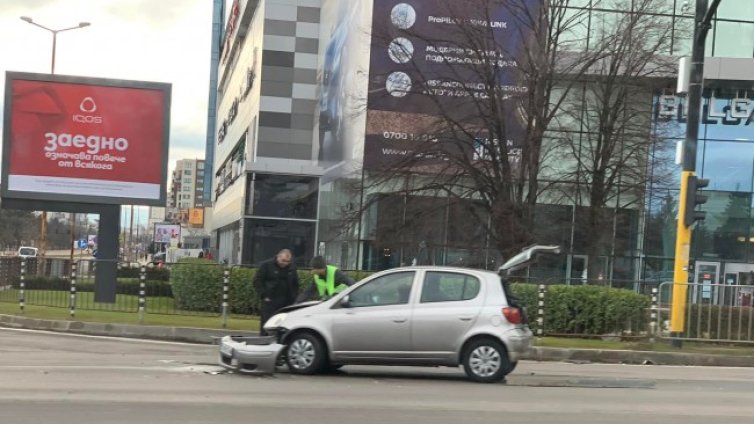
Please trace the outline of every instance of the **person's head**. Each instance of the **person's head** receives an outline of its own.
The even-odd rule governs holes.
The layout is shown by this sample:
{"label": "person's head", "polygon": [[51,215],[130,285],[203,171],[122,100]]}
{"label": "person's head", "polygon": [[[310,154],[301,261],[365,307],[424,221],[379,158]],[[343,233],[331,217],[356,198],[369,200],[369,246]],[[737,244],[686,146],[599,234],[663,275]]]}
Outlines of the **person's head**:
{"label": "person's head", "polygon": [[310,265],[312,269],[312,273],[323,277],[326,275],[327,267],[325,259],[321,256],[315,256],[312,260]]}
{"label": "person's head", "polygon": [[283,249],[277,253],[276,258],[276,262],[279,267],[284,268],[289,267],[292,262],[292,253],[287,249]]}

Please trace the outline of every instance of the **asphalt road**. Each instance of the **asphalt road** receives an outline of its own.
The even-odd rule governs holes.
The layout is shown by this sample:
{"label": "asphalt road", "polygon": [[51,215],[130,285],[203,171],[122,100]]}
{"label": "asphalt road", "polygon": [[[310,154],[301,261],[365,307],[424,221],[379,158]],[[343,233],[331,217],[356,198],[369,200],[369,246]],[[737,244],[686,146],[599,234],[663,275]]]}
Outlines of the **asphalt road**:
{"label": "asphalt road", "polygon": [[223,373],[214,365],[217,347],[66,335],[28,331],[0,329],[0,424],[15,424],[206,423],[349,423],[430,424],[449,423],[664,423],[750,423],[754,414],[754,369],[639,366],[522,362],[506,384],[484,385],[467,382],[459,369],[348,367],[339,375],[300,378],[283,372],[271,377],[252,377]]}

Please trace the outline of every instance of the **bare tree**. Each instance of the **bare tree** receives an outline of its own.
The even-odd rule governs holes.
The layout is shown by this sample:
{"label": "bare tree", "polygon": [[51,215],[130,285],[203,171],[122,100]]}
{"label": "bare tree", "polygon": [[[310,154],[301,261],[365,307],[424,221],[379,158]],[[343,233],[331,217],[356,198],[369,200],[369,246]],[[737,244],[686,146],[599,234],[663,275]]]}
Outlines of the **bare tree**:
{"label": "bare tree", "polygon": [[[650,14],[659,10],[659,0],[609,0],[592,2],[624,11],[613,24],[592,28],[591,11],[570,0],[442,0],[435,6],[447,24],[443,33],[428,33],[409,29],[384,31],[373,27],[373,48],[386,49],[399,59],[413,57],[415,46],[397,40],[406,38],[422,48],[422,60],[409,60],[411,83],[404,93],[373,89],[370,94],[367,127],[367,144],[373,136],[381,139],[377,145],[390,155],[377,155],[367,147],[364,178],[354,182],[353,191],[359,194],[361,206],[342,211],[346,222],[361,223],[380,206],[380,219],[391,223],[383,225],[378,244],[400,245],[432,232],[426,226],[443,218],[458,238],[478,246],[486,244],[506,257],[535,241],[532,231],[536,206],[546,192],[549,202],[558,196],[574,205],[593,205],[598,212],[622,193],[621,206],[640,202],[646,180],[647,154],[654,141],[649,141],[652,90],[656,76],[663,76],[667,64],[660,60],[668,39],[664,21]],[[395,109],[372,107],[405,95],[423,104],[419,109],[396,114]],[[370,85],[385,87],[390,75],[374,74]],[[567,135],[576,123],[579,131],[588,134],[586,142]],[[502,39],[498,30],[506,24],[512,29]],[[560,169],[563,162],[574,162],[573,171]],[[583,98],[576,109],[574,98]],[[411,203],[424,203],[423,207],[412,207]],[[396,131],[385,132],[388,125]]]}
{"label": "bare tree", "polygon": [[[582,252],[590,255],[611,257],[616,255],[615,235],[617,211],[621,209],[638,209],[644,206],[644,192],[654,179],[668,176],[659,172],[648,172],[648,165],[663,166],[659,163],[651,164],[654,150],[665,150],[669,135],[658,131],[653,132],[652,115],[653,97],[668,84],[675,71],[674,64],[669,58],[673,29],[671,21],[665,17],[666,2],[659,0],[612,0],[611,8],[623,12],[604,14],[592,21],[592,37],[597,40],[610,40],[601,59],[593,64],[584,76],[585,80],[579,99],[564,109],[566,116],[581,127],[571,131],[561,131],[556,141],[566,163],[572,164],[569,170],[561,173],[562,179],[568,183],[559,185],[570,202],[587,213],[577,215],[576,223],[582,236]],[[605,272],[604,264],[590,260],[588,278],[597,278]],[[657,156],[656,161],[668,160],[668,157]]]}
{"label": "bare tree", "polygon": [[[403,30],[398,35],[425,47],[434,66],[427,66],[420,60],[412,60],[412,87],[407,91],[426,106],[418,113],[393,114],[369,111],[367,135],[379,133],[388,119],[399,135],[409,134],[406,147],[380,166],[369,166],[368,179],[370,187],[388,186],[397,179],[404,182],[398,191],[408,198],[415,196],[448,198],[448,207],[464,210],[466,219],[485,229],[489,244],[506,257],[532,241],[531,227],[535,205],[543,187],[539,183],[540,168],[551,147],[544,144],[545,136],[571,90],[579,85],[580,78],[603,57],[610,40],[605,40],[589,49],[579,48],[586,43],[588,9],[570,8],[571,0],[533,0],[522,2],[491,0],[440,1],[436,7],[449,23],[441,34],[429,34]],[[373,31],[373,40],[382,40],[386,49],[395,48],[396,34]],[[400,222],[407,228],[425,219],[419,211],[407,215],[404,207]],[[369,198],[353,217],[360,219],[362,212],[372,207]],[[501,38],[499,29],[506,24],[513,28]],[[498,22],[501,15],[508,19],[505,23]]]}

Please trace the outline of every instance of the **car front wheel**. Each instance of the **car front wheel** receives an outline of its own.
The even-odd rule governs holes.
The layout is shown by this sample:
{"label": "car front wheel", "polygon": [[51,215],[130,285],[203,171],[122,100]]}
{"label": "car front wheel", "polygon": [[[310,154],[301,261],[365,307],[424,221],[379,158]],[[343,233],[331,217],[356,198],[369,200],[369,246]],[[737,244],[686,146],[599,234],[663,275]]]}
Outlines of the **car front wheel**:
{"label": "car front wheel", "polygon": [[322,342],[314,335],[307,333],[301,333],[291,337],[287,344],[286,355],[286,362],[290,371],[296,374],[315,374],[321,372],[325,362],[325,357],[326,353]]}
{"label": "car front wheel", "polygon": [[463,360],[464,369],[469,379],[477,382],[486,383],[494,383],[502,380],[512,367],[507,354],[501,343],[490,339],[481,339],[471,343],[466,350]]}

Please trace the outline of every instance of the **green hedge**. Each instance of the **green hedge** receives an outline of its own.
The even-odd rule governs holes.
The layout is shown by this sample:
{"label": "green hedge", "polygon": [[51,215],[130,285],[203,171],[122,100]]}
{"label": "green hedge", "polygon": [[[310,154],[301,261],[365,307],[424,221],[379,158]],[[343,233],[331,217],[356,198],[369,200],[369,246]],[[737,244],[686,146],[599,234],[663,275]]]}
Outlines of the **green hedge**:
{"label": "green hedge", "polygon": [[[169,281],[170,277],[170,272],[168,268],[159,268],[150,266],[146,268],[146,276],[147,280],[158,281]],[[120,267],[117,272],[117,278],[140,278],[140,267]]]}
{"label": "green hedge", "polygon": [[[175,299],[175,304],[178,309],[207,312],[220,312],[222,301],[222,285],[224,268],[216,263],[196,258],[185,258],[171,266],[171,282]],[[230,267],[229,305],[231,313],[238,314],[259,315],[259,303],[253,283],[256,269],[245,267]],[[304,290],[311,282],[311,273],[307,270],[298,270],[300,290]],[[372,273],[368,271],[347,272],[356,282]]]}
{"label": "green hedge", "polygon": [[183,258],[176,264],[171,265],[170,280],[177,309],[207,312],[219,312],[221,308],[222,298],[223,267],[207,260],[196,258]]}
{"label": "green hedge", "polygon": [[[25,289],[32,290],[70,291],[70,280],[66,278],[56,277],[50,277],[30,276],[25,279]],[[172,297],[172,290],[169,282],[158,280],[147,280],[145,283],[146,288],[145,292],[146,296],[153,297]],[[138,295],[140,290],[140,280],[137,278],[118,278],[116,286],[116,293],[127,295]],[[93,280],[78,280],[76,286],[77,292],[94,292],[95,284]],[[14,282],[13,287],[17,289],[20,288],[20,283]]]}
{"label": "green hedge", "polygon": [[230,309],[232,313],[248,315],[259,315],[258,302],[253,284],[253,280],[256,270],[249,268],[232,268],[230,274],[230,285],[229,289]]}
{"label": "green hedge", "polygon": [[[592,335],[619,334],[632,334],[637,335],[648,330],[650,298],[629,290],[590,286],[548,285],[545,296],[544,334],[549,335],[557,334]],[[513,284],[511,289],[527,309],[530,325],[533,331],[538,330],[537,315],[538,290],[535,284]]]}

